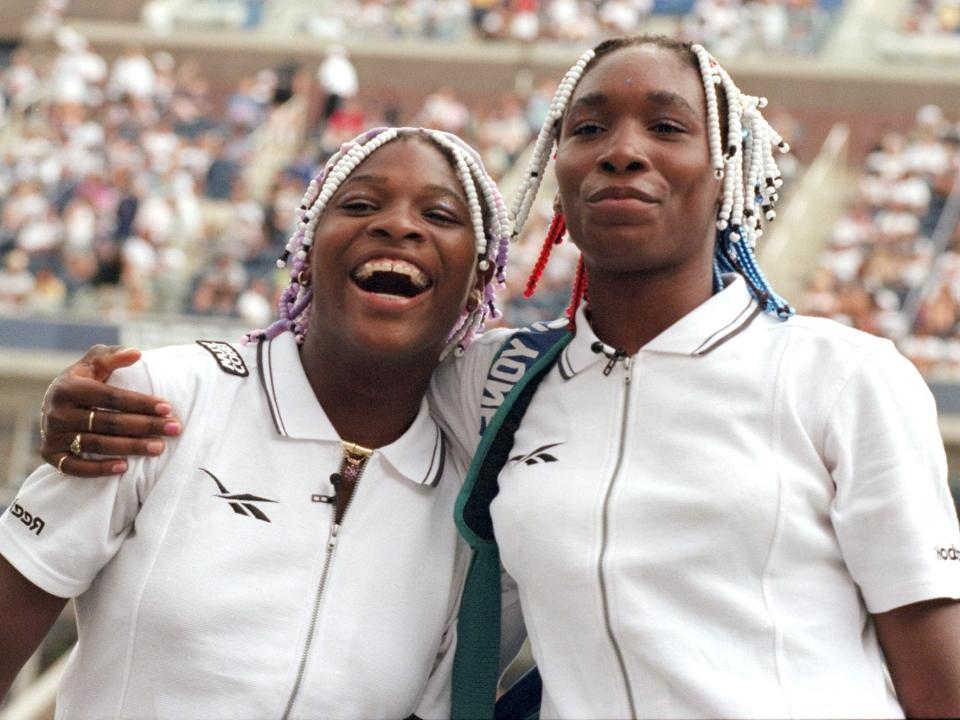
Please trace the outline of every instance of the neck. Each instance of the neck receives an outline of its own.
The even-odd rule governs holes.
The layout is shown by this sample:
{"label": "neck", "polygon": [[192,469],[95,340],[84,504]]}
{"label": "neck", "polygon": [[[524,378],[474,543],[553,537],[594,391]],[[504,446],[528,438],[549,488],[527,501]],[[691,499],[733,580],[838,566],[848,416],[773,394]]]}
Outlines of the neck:
{"label": "neck", "polygon": [[589,293],[590,324],[596,335],[606,344],[632,355],[654,338],[711,297],[713,293],[712,271],[704,273],[702,268],[692,268],[679,276],[675,273],[637,273],[625,274],[609,273],[588,265],[587,270]]}
{"label": "neck", "polygon": [[398,360],[352,354],[327,345],[308,334],[300,354],[305,373],[318,401],[341,439],[370,448],[378,448],[396,441],[414,421],[436,365],[436,357],[418,358]]}

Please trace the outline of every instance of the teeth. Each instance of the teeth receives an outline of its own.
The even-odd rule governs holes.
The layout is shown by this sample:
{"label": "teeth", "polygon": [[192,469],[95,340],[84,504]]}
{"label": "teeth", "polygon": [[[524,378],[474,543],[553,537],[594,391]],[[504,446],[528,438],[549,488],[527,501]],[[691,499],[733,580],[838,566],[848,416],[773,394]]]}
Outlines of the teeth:
{"label": "teeth", "polygon": [[411,263],[402,260],[390,259],[375,259],[364,263],[353,272],[354,279],[361,281],[368,279],[376,272],[391,272],[407,276],[414,285],[420,289],[427,287],[429,280],[425,273]]}

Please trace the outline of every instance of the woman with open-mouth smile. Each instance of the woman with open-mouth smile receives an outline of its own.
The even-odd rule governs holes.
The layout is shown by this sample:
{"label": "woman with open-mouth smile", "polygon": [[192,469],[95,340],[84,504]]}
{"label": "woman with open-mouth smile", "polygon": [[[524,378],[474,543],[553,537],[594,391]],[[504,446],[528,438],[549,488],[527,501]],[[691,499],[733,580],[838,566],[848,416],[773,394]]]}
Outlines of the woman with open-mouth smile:
{"label": "woman with open-mouth smile", "polygon": [[[439,359],[464,347],[493,306],[493,287],[503,279],[508,233],[504,204],[475,152],[456,137],[435,130],[387,129],[368,133],[343,146],[306,192],[300,225],[283,256],[291,277],[276,324],[248,335],[246,348],[208,340],[144,353],[142,360],[113,374],[114,386],[164,397],[180,413],[184,429],[163,454],[108,461],[90,459],[85,453],[115,453],[116,440],[100,433],[123,419],[103,409],[85,413],[82,433],[71,434],[69,453],[29,477],[0,524],[0,697],[70,597],[76,598],[79,639],[58,696],[57,718],[381,718],[449,717],[453,629],[466,558],[450,513],[467,460],[430,416],[424,395]],[[103,467],[111,476],[86,482],[64,482],[57,472],[80,473]]]}

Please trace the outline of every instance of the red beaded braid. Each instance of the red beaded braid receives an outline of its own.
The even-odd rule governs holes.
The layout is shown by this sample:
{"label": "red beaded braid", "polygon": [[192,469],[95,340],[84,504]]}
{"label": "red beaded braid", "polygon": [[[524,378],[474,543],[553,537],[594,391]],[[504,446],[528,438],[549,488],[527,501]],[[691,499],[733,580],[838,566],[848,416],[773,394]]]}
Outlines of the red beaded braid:
{"label": "red beaded braid", "polygon": [[582,254],[578,262],[571,297],[570,303],[566,311],[570,329],[575,329],[575,317],[578,309],[582,301],[588,299],[588,284]]}
{"label": "red beaded braid", "polygon": [[565,219],[562,213],[556,213],[553,217],[544,241],[537,261],[528,279],[523,295],[527,298],[532,297],[548,262],[553,246],[561,243],[566,229]]}

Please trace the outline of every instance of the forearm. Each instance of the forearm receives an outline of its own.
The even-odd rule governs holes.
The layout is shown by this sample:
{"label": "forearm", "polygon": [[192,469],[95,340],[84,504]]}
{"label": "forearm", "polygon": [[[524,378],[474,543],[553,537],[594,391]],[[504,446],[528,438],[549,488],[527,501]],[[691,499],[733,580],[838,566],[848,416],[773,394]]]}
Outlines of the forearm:
{"label": "forearm", "polygon": [[54,596],[33,585],[0,555],[0,698],[4,698],[18,672],[37,648],[65,605],[66,599]]}

